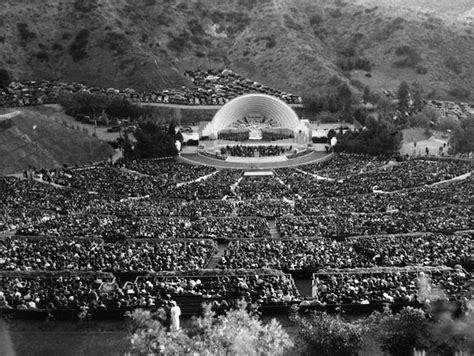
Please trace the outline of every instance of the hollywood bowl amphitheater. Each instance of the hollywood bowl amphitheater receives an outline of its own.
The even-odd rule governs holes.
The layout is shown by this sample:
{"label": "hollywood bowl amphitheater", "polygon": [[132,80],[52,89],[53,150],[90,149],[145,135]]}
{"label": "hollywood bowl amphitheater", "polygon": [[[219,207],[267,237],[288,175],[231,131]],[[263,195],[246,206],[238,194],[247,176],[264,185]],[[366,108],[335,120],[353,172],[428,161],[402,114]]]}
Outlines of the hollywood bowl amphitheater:
{"label": "hollywood bowl amphitheater", "polygon": [[313,129],[308,120],[301,120],[291,106],[276,97],[265,94],[247,94],[235,98],[224,105],[218,110],[211,121],[201,123],[199,127],[199,143],[198,148],[185,150],[182,159],[201,164],[225,168],[257,169],[295,166],[315,162],[327,155],[324,145],[317,145],[311,144]]}

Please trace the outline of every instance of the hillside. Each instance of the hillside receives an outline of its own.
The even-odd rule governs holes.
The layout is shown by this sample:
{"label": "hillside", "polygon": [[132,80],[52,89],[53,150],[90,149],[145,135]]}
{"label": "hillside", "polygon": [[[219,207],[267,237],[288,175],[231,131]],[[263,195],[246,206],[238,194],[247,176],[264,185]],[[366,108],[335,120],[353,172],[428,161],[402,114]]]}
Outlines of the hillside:
{"label": "hillside", "polygon": [[65,126],[55,121],[51,115],[43,115],[37,112],[28,110],[15,111],[11,110],[10,113],[0,113],[0,175],[18,173],[31,166],[39,168],[53,168],[61,166],[65,163],[70,165],[78,163],[87,163],[107,159],[113,152],[112,148],[107,144],[84,133]]}
{"label": "hillside", "polygon": [[[343,81],[349,82],[356,91],[367,85],[375,89],[397,87],[401,80],[418,81],[433,97],[468,100],[474,96],[474,39],[472,13],[467,0],[439,1],[409,1],[405,7],[401,6],[402,0],[359,0],[355,2],[312,0],[142,0],[45,0],[41,1],[7,0],[0,10],[0,67],[8,70],[12,77],[22,79],[63,79],[109,87],[147,89],[161,89],[193,85],[182,75],[185,70],[226,67],[264,84],[300,95],[331,90]],[[341,63],[363,62],[356,66],[341,68]],[[373,68],[367,76],[367,62]]]}

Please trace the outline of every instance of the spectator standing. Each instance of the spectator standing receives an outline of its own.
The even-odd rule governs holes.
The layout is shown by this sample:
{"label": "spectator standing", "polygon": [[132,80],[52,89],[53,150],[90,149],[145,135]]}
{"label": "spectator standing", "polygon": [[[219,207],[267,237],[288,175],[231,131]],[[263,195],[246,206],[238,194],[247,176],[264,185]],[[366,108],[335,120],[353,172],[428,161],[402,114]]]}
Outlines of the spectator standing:
{"label": "spectator standing", "polygon": [[171,316],[171,323],[170,330],[173,331],[178,331],[180,328],[180,320],[181,310],[180,308],[175,301],[171,301],[171,308],[170,312]]}

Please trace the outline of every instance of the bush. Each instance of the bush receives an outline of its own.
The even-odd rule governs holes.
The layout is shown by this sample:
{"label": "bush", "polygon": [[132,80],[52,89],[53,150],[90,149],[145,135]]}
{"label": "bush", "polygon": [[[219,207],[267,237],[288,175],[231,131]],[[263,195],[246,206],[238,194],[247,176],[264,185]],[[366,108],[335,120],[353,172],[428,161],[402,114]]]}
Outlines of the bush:
{"label": "bush", "polygon": [[310,24],[313,26],[321,24],[323,21],[323,19],[321,15],[319,14],[314,14],[310,19]]}
{"label": "bush", "polygon": [[40,51],[36,53],[35,52],[35,56],[39,61],[44,62],[45,62],[49,60],[49,56],[47,52],[45,51]]}
{"label": "bush", "polygon": [[133,314],[132,334],[130,338],[133,354],[142,355],[269,355],[282,355],[294,346],[290,337],[283,329],[279,323],[274,319],[267,323],[263,323],[256,315],[247,311],[245,304],[240,304],[238,309],[228,311],[225,315],[217,317],[210,307],[206,307],[202,317],[192,320],[188,328],[169,333],[161,320],[166,319],[166,311],[160,310],[156,313],[158,317],[151,315],[150,311],[137,310]]}
{"label": "bush", "polygon": [[33,32],[29,30],[28,25],[25,23],[17,23],[17,28],[20,38],[20,43],[22,46],[26,46],[27,42],[31,41],[37,37],[36,33]]}
{"label": "bush", "polygon": [[292,318],[300,328],[298,335],[299,343],[302,354],[326,356],[340,355],[345,356],[358,355],[360,349],[362,345],[362,329],[358,324],[347,322],[337,316],[332,316],[322,312],[315,312],[308,317],[303,317],[295,314]]}
{"label": "bush", "polygon": [[370,60],[364,57],[354,56],[356,57],[351,57],[343,58],[337,61],[337,65],[343,70],[345,71],[358,70],[363,70],[369,72],[371,71],[372,67]]}
{"label": "bush", "polygon": [[342,16],[342,13],[340,9],[330,9],[329,11],[329,15],[333,18],[338,18]]}
{"label": "bush", "polygon": [[86,47],[88,43],[89,34],[89,30],[87,29],[83,29],[77,33],[75,38],[73,42],[69,47],[69,52],[72,57],[73,61],[76,62],[81,60],[87,57],[88,55],[86,51]]}
{"label": "bush", "polygon": [[117,54],[121,54],[125,53],[125,48],[128,46],[129,42],[125,36],[124,34],[115,32],[108,32],[105,36],[101,43],[103,47],[116,52]]}
{"label": "bush", "polygon": [[402,59],[394,62],[394,66],[402,68],[407,68],[405,67],[414,68],[418,65],[418,63],[422,61],[421,57],[416,50],[408,46],[404,45],[399,47],[395,50],[395,54],[399,56],[404,56],[406,57]]}
{"label": "bush", "polygon": [[294,30],[299,31],[303,30],[303,26],[296,22],[294,20],[290,15],[286,14],[284,16],[284,22],[285,26],[289,29],[293,29]]}
{"label": "bush", "polygon": [[416,67],[416,71],[418,75],[419,74],[423,75],[428,73],[428,69],[426,67],[419,65]]}
{"label": "bush", "polygon": [[455,98],[459,100],[465,100],[469,98],[470,94],[470,90],[466,88],[458,86],[459,87],[455,87],[449,90],[449,94]]}
{"label": "bush", "polygon": [[90,12],[98,8],[98,0],[75,0],[74,5],[75,10],[82,12]]}
{"label": "bush", "polygon": [[375,312],[370,316],[368,320],[371,325],[370,330],[371,334],[380,342],[382,351],[387,352],[391,355],[398,356],[402,356],[412,354],[413,348],[420,349],[427,349],[429,345],[428,340],[428,329],[429,325],[424,313],[421,309],[404,308],[400,313],[393,315],[389,309],[385,309],[384,313]]}
{"label": "bush", "polygon": [[448,68],[456,74],[458,75],[462,73],[462,62],[451,56],[446,59],[446,67]]}
{"label": "bush", "polygon": [[328,143],[328,137],[324,136],[322,137],[312,137],[312,141],[313,143],[326,144]]}

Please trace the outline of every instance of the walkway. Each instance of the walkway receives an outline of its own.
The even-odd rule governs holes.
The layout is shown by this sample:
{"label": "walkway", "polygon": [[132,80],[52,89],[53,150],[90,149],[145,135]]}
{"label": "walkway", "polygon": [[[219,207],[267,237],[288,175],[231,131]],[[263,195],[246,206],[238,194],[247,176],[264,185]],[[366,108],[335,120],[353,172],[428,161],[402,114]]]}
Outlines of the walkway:
{"label": "walkway", "polygon": [[210,166],[222,169],[266,169],[281,168],[294,167],[314,163],[328,159],[331,156],[324,152],[318,152],[314,151],[306,155],[281,162],[248,163],[240,162],[229,162],[204,156],[197,154],[182,154],[178,159],[184,162],[192,164]]}
{"label": "walkway", "polygon": [[228,243],[222,243],[218,244],[218,249],[214,255],[211,258],[206,268],[209,269],[216,269],[218,265],[219,262],[224,255],[226,250],[227,250],[228,244]]}

